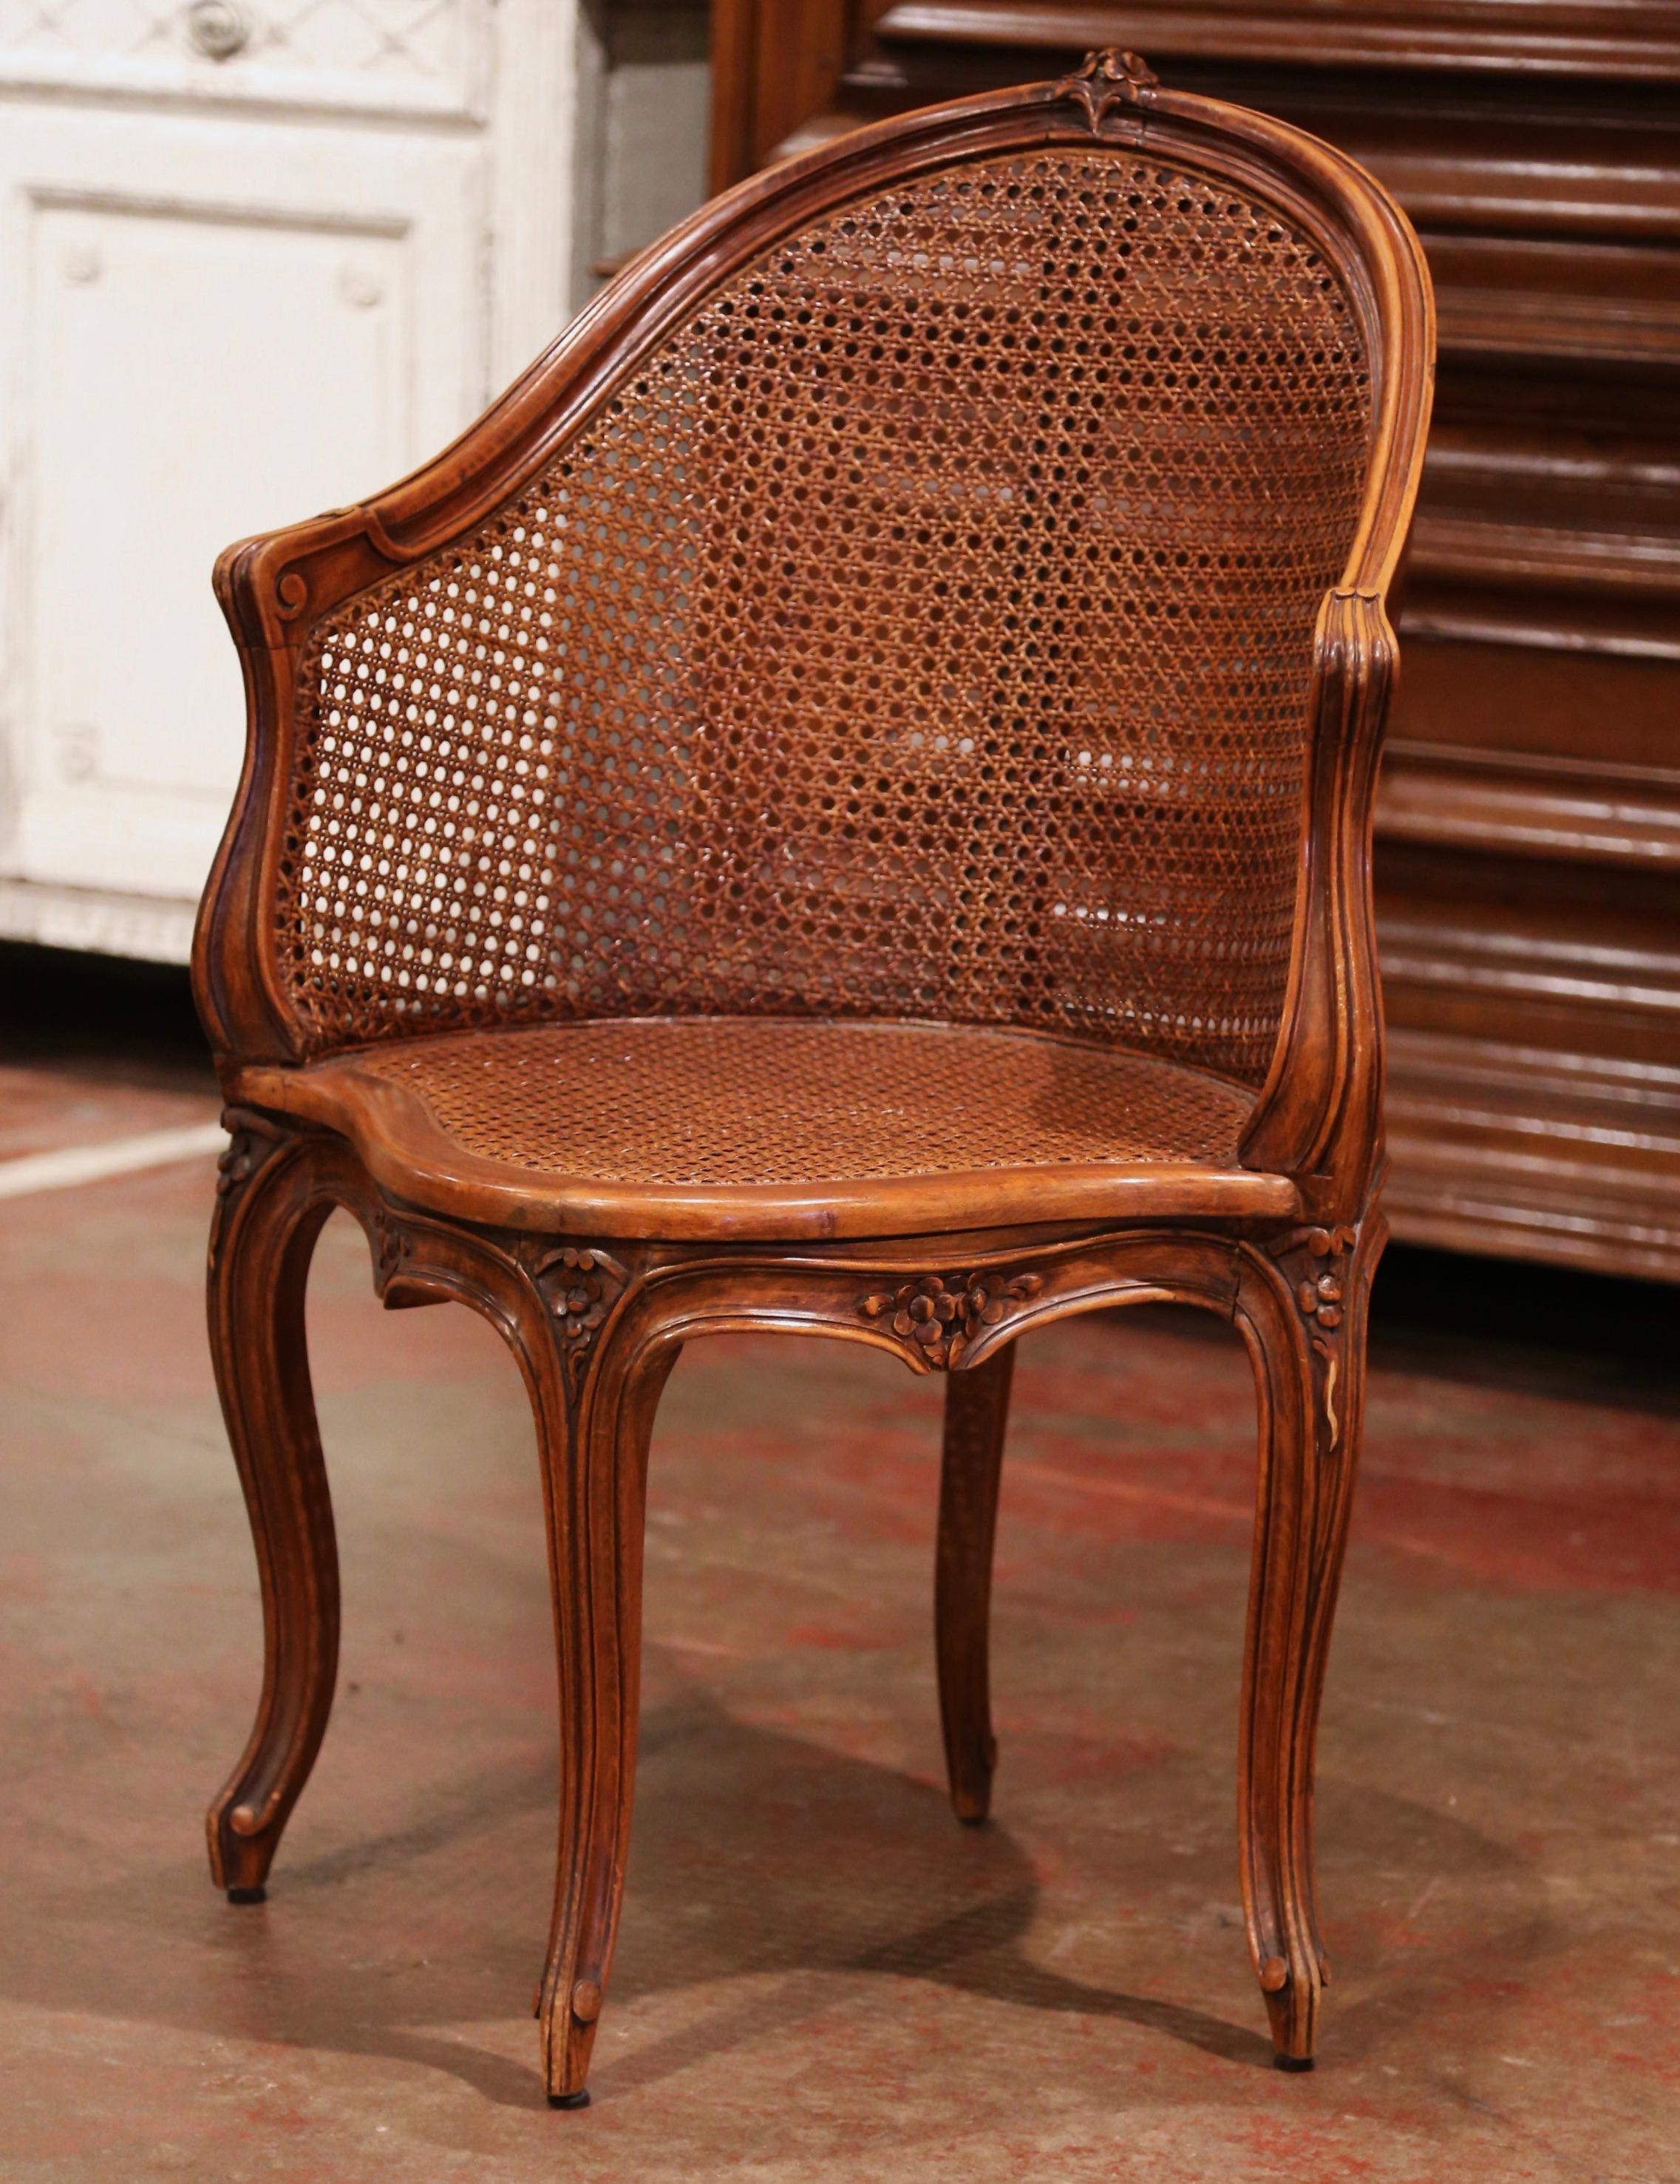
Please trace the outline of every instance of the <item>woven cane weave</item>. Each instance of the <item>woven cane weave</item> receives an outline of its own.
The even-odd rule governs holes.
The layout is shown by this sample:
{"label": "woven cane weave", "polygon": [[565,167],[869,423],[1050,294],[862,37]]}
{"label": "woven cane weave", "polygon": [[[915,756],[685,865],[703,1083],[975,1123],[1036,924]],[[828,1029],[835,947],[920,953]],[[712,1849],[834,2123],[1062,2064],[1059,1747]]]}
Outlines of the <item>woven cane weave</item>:
{"label": "woven cane weave", "polygon": [[1238,1135],[1253,1103],[1247,1095],[1196,1071],[1109,1049],[1010,1033],[937,1027],[792,1022],[762,1018],[579,1024],[416,1040],[373,1050],[357,1067],[399,1084],[419,1098],[439,1129],[468,1153],[538,1173],[632,1184],[717,1185],[834,1182],[1062,1163],[1184,1162],[1235,1166]]}
{"label": "woven cane weave", "polygon": [[1370,388],[1352,307],[1314,249],[1261,203],[1134,154],[1093,150],[1013,154],[902,184],[802,231],[717,289],[478,533],[362,597],[314,630],[302,681],[293,808],[276,904],[281,969],[311,1050],[416,1032],[636,1015],[886,1017],[1029,1028],[1198,1063],[1253,1084],[1269,1065],[1281,1013],[1299,854],[1303,746],[1314,609],[1350,545],[1365,474]]}

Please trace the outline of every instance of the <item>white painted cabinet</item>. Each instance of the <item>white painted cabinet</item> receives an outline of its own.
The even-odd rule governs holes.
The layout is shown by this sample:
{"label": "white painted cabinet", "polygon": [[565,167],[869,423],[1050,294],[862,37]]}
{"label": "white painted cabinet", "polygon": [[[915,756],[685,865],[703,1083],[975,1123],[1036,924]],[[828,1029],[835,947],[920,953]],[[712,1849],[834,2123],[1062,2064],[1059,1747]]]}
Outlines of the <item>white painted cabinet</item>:
{"label": "white painted cabinet", "polygon": [[243,747],[240,677],[208,580],[215,554],[232,539],[377,490],[439,448],[561,326],[570,282],[573,13],[568,0],[0,0],[0,933],[182,958],[194,905],[232,796]]}

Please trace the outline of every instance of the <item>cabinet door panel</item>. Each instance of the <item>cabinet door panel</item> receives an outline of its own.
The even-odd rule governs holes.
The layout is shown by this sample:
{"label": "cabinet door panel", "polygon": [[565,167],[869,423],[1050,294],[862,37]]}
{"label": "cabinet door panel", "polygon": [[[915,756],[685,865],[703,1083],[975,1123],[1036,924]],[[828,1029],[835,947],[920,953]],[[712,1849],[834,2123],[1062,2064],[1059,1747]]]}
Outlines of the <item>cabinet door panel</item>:
{"label": "cabinet door panel", "polygon": [[483,400],[480,150],[472,141],[420,142],[187,118],[49,115],[6,138],[5,287],[29,298],[9,355],[8,542],[14,610],[6,690],[14,718],[16,825],[8,866],[24,880],[189,899],[201,885],[230,800],[243,745],[239,672],[208,583],[214,554],[232,538],[376,490],[449,437]]}

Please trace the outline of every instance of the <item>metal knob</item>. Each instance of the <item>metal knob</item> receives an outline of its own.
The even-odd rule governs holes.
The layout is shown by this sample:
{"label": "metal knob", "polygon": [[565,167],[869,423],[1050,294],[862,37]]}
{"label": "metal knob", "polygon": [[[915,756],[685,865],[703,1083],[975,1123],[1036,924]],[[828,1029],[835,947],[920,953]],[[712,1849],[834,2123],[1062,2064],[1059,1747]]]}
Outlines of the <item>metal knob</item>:
{"label": "metal knob", "polygon": [[232,0],[194,0],[186,13],[189,40],[198,53],[218,62],[231,58],[244,48],[252,36],[252,23],[244,11]]}

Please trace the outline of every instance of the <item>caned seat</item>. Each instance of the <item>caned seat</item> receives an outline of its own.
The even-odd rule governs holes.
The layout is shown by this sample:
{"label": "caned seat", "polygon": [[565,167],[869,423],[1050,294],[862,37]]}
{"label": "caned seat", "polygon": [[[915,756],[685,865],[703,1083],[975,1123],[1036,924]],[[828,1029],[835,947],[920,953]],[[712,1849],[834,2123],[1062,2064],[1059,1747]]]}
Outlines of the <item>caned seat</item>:
{"label": "caned seat", "polygon": [[439,1213],[495,1213],[511,1223],[604,1238],[714,1234],[761,1239],[921,1234],[936,1203],[942,1218],[974,1226],[1171,1214],[1192,1184],[1209,1212],[1287,1216],[1301,1210],[1292,1181],[1242,1167],[1237,1146],[1254,1103],[1253,1089],[1161,1058],[1006,1028],[754,1018],[628,1019],[396,1041],[292,1072],[251,1072],[243,1095],[343,1134],[380,1185]]}
{"label": "caned seat", "polygon": [[1311,1886],[1312,1747],[1360,1426],[1366,1295],[1381,1242],[1381,1034],[1368,872],[1372,787],[1396,653],[1385,602],[1409,526],[1429,408],[1432,319],[1416,240],[1385,194],[1345,157],[1271,120],[1162,89],[1135,56],[1106,53],[1065,78],[882,122],[742,185],[639,258],[467,434],[388,493],[226,553],[216,582],[247,673],[248,763],[198,927],[194,983],[229,1101],[209,1285],[212,1352],[262,1571],[268,1663],[252,1739],[209,1814],[212,1870],[236,1900],[258,1895],[325,1730],[337,1663],[337,1550],[304,1352],[304,1288],[315,1238],[335,1204],[361,1220],[388,1306],[460,1301],[488,1317],[516,1354],[535,1411],[554,1579],[562,1752],[556,1895],[538,2008],[550,2098],[579,2106],[617,1935],[634,1772],[645,1466],[658,1391],[686,1343],[743,1327],[866,1341],[948,1379],[934,1555],[940,1719],[956,1812],[983,1820],[992,1787],[986,1607],[1014,1344],[1065,1314],[1165,1298],[1218,1312],[1247,1343],[1260,1394],[1258,1518],[1239,1743],[1240,1849],[1249,1944],[1281,2063],[1308,2064],[1326,1970]]}

